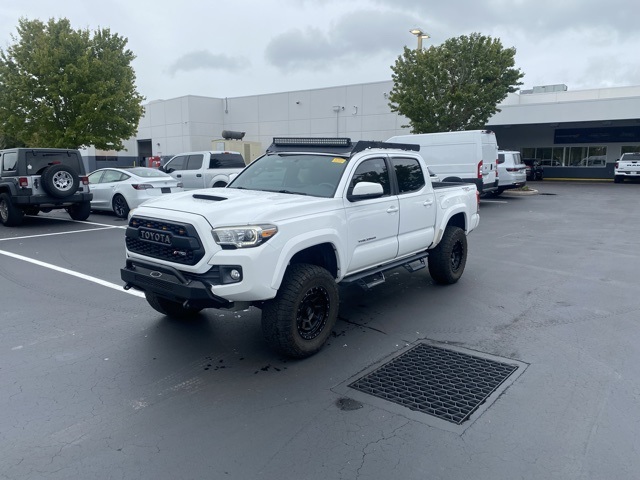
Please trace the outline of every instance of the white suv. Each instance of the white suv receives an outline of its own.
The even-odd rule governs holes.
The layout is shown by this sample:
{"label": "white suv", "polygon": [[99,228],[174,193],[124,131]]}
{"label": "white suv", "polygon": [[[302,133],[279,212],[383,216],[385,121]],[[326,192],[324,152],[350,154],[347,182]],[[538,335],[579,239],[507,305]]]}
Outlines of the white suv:
{"label": "white suv", "polygon": [[520,188],[526,184],[526,165],[522,162],[520,152],[514,151],[498,151],[498,173],[499,185],[496,194],[498,195],[508,189]]}

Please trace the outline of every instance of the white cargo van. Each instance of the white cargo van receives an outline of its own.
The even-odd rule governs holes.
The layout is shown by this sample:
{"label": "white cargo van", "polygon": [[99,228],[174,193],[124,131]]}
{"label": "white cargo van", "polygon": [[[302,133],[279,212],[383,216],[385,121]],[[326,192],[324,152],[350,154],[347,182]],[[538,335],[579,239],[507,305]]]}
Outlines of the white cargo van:
{"label": "white cargo van", "polygon": [[498,146],[494,132],[486,130],[472,130],[466,131],[402,135],[389,138],[387,142],[416,144],[420,146],[420,153],[431,170],[442,181],[450,181],[475,183],[479,192],[483,194],[494,192],[498,190]]}

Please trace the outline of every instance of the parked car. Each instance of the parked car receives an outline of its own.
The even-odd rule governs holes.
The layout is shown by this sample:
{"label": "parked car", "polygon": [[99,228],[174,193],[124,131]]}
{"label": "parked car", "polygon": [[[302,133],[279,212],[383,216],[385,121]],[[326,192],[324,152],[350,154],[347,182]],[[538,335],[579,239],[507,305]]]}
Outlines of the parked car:
{"label": "parked car", "polygon": [[80,152],[74,149],[38,148],[16,148],[0,150],[0,223],[8,227],[21,225],[24,215],[36,215],[40,212],[48,212],[54,209],[65,209],[73,220],[86,220],[91,213],[90,206],[91,195],[83,161]]}
{"label": "parked car", "polygon": [[521,159],[520,152],[516,151],[498,151],[498,174],[499,184],[498,189],[495,193],[498,195],[505,191],[505,190],[519,188],[525,185],[527,179],[526,170],[526,166]]}
{"label": "parked car", "polygon": [[159,168],[183,183],[186,190],[226,186],[231,180],[230,175],[240,173],[245,166],[244,158],[239,152],[231,151],[203,151],[199,152],[189,152],[176,155]]}
{"label": "parked car", "polygon": [[539,160],[537,159],[526,159],[526,158],[521,160],[526,165],[526,180],[543,180],[544,173],[544,169]]}
{"label": "parked car", "polygon": [[113,211],[117,217],[126,218],[131,210],[137,207],[147,200],[166,194],[184,191],[182,184],[169,175],[155,168],[141,167],[134,168],[106,168],[97,170],[88,175],[89,182],[93,198],[91,202],[91,210]]}
{"label": "parked car", "polygon": [[628,152],[630,153],[625,153],[615,162],[614,173],[614,182],[619,183],[623,182],[625,178],[629,179],[640,178],[640,152]]}
{"label": "parked car", "polygon": [[474,183],[480,193],[485,195],[497,192],[499,182],[497,169],[498,147],[495,133],[488,130],[471,130],[467,131],[443,132],[424,134],[413,134],[390,137],[387,142],[419,145],[421,155],[431,170],[444,182],[463,182]]}

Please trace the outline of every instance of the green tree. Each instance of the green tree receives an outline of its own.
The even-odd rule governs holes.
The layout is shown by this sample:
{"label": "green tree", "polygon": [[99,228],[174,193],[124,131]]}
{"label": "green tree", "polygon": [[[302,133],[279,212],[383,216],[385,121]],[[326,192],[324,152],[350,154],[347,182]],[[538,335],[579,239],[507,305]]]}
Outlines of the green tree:
{"label": "green tree", "polygon": [[0,51],[0,136],[14,143],[34,147],[78,148],[92,145],[99,149],[110,150],[123,150],[122,140],[134,136],[144,110],[142,104],[144,98],[136,91],[134,71],[130,63],[136,56],[126,47],[127,39],[111,33],[109,29],[100,29],[92,33],[88,30],[73,30],[68,19],[43,21],[21,18],[17,30],[17,36],[12,35],[13,44]]}
{"label": "green tree", "polygon": [[413,50],[405,47],[403,55],[398,58],[392,68],[394,85],[389,98],[392,111],[396,111],[409,119],[412,133],[424,133],[478,129],[483,128],[491,116],[500,111],[497,106],[510,93],[516,91],[523,73],[514,67],[515,48],[504,49],[500,40],[474,33],[469,36],[463,36],[449,39],[439,46],[432,46],[427,50]]}

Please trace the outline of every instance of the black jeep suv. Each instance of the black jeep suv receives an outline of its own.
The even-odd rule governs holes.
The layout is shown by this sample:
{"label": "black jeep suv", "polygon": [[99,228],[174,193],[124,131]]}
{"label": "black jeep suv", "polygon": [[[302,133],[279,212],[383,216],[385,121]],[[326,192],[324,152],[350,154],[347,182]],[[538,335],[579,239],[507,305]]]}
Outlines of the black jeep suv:
{"label": "black jeep suv", "polygon": [[73,220],[86,220],[91,212],[90,202],[92,198],[82,158],[78,150],[39,148],[15,148],[0,151],[0,222],[6,226],[15,226],[21,223],[24,215],[37,215],[39,211],[47,212],[53,209],[66,209]]}

